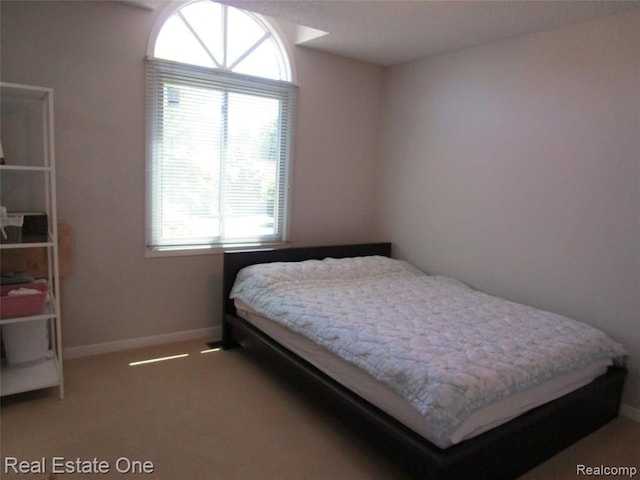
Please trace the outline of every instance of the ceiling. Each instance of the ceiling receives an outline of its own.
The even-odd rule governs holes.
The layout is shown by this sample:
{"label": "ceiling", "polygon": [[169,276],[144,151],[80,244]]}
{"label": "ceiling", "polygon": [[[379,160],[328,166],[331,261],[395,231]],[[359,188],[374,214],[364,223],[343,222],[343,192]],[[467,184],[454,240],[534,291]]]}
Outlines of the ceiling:
{"label": "ceiling", "polygon": [[360,0],[340,1],[322,0],[223,0],[228,4],[323,31],[329,33],[306,41],[303,45],[365,61],[387,66],[408,62],[451,51],[586,20],[598,16],[613,14],[640,8],[640,1],[489,1],[485,0],[465,1],[419,1],[390,0],[382,1]]}
{"label": "ceiling", "polygon": [[[587,20],[600,16],[640,10],[640,0],[500,0],[410,0],[219,0],[224,3],[313,29],[300,29],[301,36],[297,44],[385,66],[389,66],[423,59],[430,56]],[[158,0],[133,0],[148,7],[159,4]]]}

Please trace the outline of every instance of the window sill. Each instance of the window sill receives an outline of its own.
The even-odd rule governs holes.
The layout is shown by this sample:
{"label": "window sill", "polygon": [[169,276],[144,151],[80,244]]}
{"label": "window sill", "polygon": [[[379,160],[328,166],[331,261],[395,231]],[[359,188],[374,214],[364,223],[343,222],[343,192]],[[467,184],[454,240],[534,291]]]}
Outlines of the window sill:
{"label": "window sill", "polygon": [[173,247],[145,247],[145,258],[160,258],[186,256],[209,255],[217,255],[222,254],[226,251],[236,250],[259,249],[266,249],[279,248],[287,245],[287,242],[277,242],[272,243],[251,243],[243,244],[223,245],[207,246],[209,245],[186,247],[187,246]]}

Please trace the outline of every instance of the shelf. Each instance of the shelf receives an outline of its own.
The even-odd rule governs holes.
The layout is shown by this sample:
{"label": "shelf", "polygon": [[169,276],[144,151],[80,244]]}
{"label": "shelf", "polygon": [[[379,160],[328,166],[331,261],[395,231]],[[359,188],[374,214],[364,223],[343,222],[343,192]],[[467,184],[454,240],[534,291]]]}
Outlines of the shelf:
{"label": "shelf", "polygon": [[54,353],[51,351],[51,358],[46,359],[21,365],[10,366],[3,362],[1,369],[0,384],[0,395],[4,396],[22,392],[57,386],[61,385],[57,362]]}
{"label": "shelf", "polygon": [[54,308],[51,306],[54,304],[53,300],[50,294],[42,314],[19,317],[16,317],[0,319],[0,325],[3,325],[17,323],[24,323],[32,321],[43,320],[51,319],[56,317],[56,313]]}
{"label": "shelf", "polygon": [[0,242],[0,249],[8,249],[31,248],[50,247],[54,246],[54,242],[49,239],[47,235],[35,235],[31,236],[24,236],[20,242],[10,242],[4,241]]}
{"label": "shelf", "polygon": [[28,172],[51,172],[52,168],[49,166],[39,166],[17,165],[0,165],[0,171]]}
{"label": "shelf", "polygon": [[8,98],[43,100],[49,95],[53,95],[53,91],[51,88],[5,82],[2,81],[0,93]]}
{"label": "shelf", "polygon": [[[20,235],[11,230],[13,241],[0,240],[3,265],[7,270],[25,272],[36,278],[45,278],[49,285],[49,294],[43,311],[35,315],[0,319],[5,341],[5,353],[10,350],[6,348],[6,340],[13,335],[12,360],[19,360],[21,354],[29,353],[18,339],[38,340],[30,333],[40,329],[36,322],[47,322],[48,343],[40,346],[38,353],[46,353],[48,345],[51,357],[40,361],[16,365],[2,364],[0,394],[6,395],[49,387],[58,387],[60,398],[64,397],[62,349],[62,322],[60,310],[60,278],[54,141],[54,117],[53,90],[49,88],[0,82],[0,122],[2,126],[2,146],[6,164],[0,165],[1,195],[0,202],[9,212],[28,215],[45,215],[48,227],[40,226],[35,219],[29,228],[23,228]],[[31,309],[14,309],[13,312],[40,310],[40,304]],[[24,359],[35,358],[41,355],[25,355]],[[38,236],[30,232],[44,232]],[[5,313],[12,313],[8,307]]]}

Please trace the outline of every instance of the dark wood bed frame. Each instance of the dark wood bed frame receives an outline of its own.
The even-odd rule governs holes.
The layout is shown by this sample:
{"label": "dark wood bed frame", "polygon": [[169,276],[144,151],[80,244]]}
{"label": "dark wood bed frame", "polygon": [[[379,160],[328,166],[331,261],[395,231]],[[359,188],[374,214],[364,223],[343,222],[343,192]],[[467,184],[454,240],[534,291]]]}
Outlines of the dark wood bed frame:
{"label": "dark wood bed frame", "polygon": [[618,415],[625,375],[625,369],[610,367],[608,372],[587,385],[554,401],[534,409],[490,431],[446,449],[437,447],[337,382],[238,316],[229,294],[239,270],[248,265],[278,261],[300,261],[308,259],[338,258],[374,255],[391,256],[391,243],[367,244],[225,252],[223,280],[223,350],[241,346],[260,356],[261,361],[269,360],[279,366],[279,373],[285,365],[288,376],[292,375],[297,386],[311,391],[314,399],[323,398],[323,405],[329,405],[331,412],[346,422],[366,439],[420,478],[450,480],[485,479],[489,480],[514,479],[605,424]]}

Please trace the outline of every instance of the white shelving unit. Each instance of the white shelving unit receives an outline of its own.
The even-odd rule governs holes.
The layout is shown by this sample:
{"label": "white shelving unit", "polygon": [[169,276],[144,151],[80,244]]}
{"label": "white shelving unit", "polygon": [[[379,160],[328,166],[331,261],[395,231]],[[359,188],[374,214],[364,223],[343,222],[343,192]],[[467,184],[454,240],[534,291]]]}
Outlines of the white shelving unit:
{"label": "white shelving unit", "polygon": [[3,256],[8,252],[27,249],[42,249],[46,258],[46,277],[49,287],[48,299],[44,311],[37,315],[0,319],[0,326],[47,321],[49,341],[49,350],[44,358],[31,362],[11,365],[3,358],[0,375],[0,392],[2,396],[50,387],[58,387],[60,399],[64,397],[60,301],[60,283],[58,253],[54,140],[53,90],[48,88],[0,82],[0,135],[6,164],[0,166],[0,203],[11,212],[36,212],[45,213],[47,217],[48,231],[47,235],[32,237],[24,236],[14,243],[3,241],[0,245]]}

